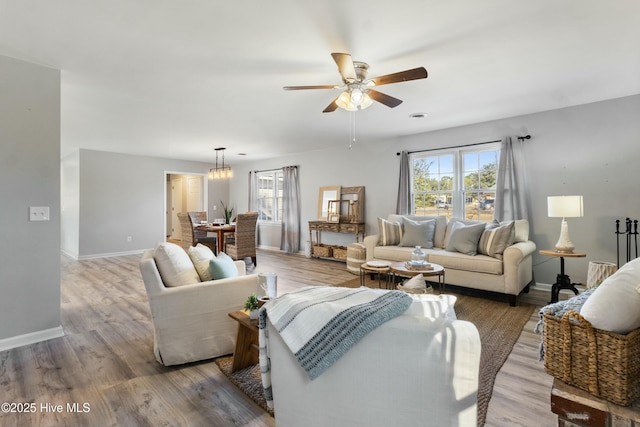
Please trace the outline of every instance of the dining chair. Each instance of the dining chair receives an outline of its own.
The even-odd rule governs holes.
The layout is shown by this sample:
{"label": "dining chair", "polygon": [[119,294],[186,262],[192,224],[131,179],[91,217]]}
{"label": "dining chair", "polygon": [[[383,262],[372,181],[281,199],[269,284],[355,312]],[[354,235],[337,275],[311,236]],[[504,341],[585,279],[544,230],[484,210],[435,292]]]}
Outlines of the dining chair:
{"label": "dining chair", "polygon": [[187,251],[190,246],[195,246],[200,243],[210,248],[215,253],[217,253],[217,236],[208,237],[206,232],[198,232],[194,229],[194,225],[189,214],[180,212],[177,215],[180,222],[182,235],[181,246]]}
{"label": "dining chair", "polygon": [[256,252],[256,225],[258,217],[258,212],[246,212],[248,213],[238,214],[236,219],[235,230],[233,234],[233,241],[225,240],[225,251],[229,256],[235,260],[241,260],[250,256],[254,265],[257,265]]}

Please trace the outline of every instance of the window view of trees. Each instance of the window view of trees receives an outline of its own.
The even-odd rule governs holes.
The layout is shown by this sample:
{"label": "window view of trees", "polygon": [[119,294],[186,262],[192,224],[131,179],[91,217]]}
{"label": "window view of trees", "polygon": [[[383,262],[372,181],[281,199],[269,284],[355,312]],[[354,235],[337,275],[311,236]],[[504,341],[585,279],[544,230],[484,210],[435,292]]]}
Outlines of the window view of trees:
{"label": "window view of trees", "polygon": [[460,150],[417,155],[412,158],[412,182],[413,214],[418,215],[433,215],[489,221],[493,218],[493,211],[500,150],[495,145],[481,150],[465,151]]}
{"label": "window view of trees", "polygon": [[257,196],[258,220],[262,221],[275,222],[281,222],[283,205],[283,174],[281,170],[273,171],[259,172],[257,176]]}

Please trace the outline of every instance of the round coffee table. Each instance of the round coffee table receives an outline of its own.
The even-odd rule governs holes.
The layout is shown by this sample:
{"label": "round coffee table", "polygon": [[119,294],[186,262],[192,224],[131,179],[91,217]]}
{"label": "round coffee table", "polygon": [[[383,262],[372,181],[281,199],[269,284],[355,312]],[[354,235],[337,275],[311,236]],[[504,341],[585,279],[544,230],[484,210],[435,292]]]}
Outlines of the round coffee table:
{"label": "round coffee table", "polygon": [[431,267],[430,269],[425,269],[407,268],[406,262],[395,262],[390,265],[389,269],[391,274],[393,275],[392,282],[395,283],[395,276],[406,277],[413,277],[422,274],[426,278],[436,276],[438,277],[439,292],[444,291],[445,277],[445,268],[439,264],[429,263]]}
{"label": "round coffee table", "polygon": [[378,283],[380,289],[381,287],[381,276],[382,274],[386,275],[385,284],[385,288],[388,289],[389,287],[389,281],[390,263],[382,261],[372,261],[361,264],[360,269],[360,285],[364,286],[366,274],[378,274]]}

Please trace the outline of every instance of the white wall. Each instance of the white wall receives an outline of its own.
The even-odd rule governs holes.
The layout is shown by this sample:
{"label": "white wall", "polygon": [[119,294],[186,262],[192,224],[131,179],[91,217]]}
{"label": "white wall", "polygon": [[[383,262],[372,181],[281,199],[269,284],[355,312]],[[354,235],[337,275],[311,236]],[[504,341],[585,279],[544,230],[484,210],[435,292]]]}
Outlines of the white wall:
{"label": "white wall", "polygon": [[[41,339],[61,334],[60,323],[60,86],[60,71],[0,56],[0,192],[2,198],[0,214],[0,349],[5,348],[9,337],[26,342],[35,335],[40,334]],[[29,222],[29,206],[48,206],[50,210],[50,221]]]}
{"label": "white wall", "polygon": [[[292,155],[270,160],[233,166],[235,175],[230,188],[231,200],[243,209],[247,207],[247,172],[254,169],[262,170],[290,165],[299,165],[302,205],[302,248],[309,237],[306,222],[316,218],[318,187],[327,185],[366,186],[366,212],[367,234],[377,233],[376,218],[395,211],[398,181],[399,159],[397,152],[443,147],[496,140],[508,135],[514,136],[531,134],[532,139],[524,143],[530,181],[531,213],[531,237],[540,249],[553,247],[559,235],[560,218],[547,218],[546,197],[550,195],[584,194],[585,217],[568,219],[571,238],[579,251],[587,252],[587,258],[566,260],[566,271],[574,282],[586,282],[588,261],[616,261],[615,218],[640,218],[640,192],[636,184],[640,162],[640,95],[618,99],[404,137],[392,141],[371,143],[360,140],[350,152],[347,147]],[[534,256],[534,276],[539,283],[553,283],[559,270],[559,259]],[[279,243],[262,239],[261,245],[279,247]]]}
{"label": "white wall", "polygon": [[[207,174],[212,164],[141,156],[134,156],[82,149],[75,153],[62,159],[62,170],[72,172],[77,157],[79,187],[77,199],[63,213],[63,222],[68,233],[63,234],[64,249],[79,259],[133,253],[152,247],[158,242],[165,241],[166,173]],[[228,194],[227,182],[208,186],[208,200],[209,216],[215,216],[212,205],[221,199],[225,201]],[[63,194],[74,194],[76,183],[73,179],[63,180]],[[126,241],[130,235],[132,241]],[[211,184],[211,180],[206,179],[207,183]],[[73,233],[77,226],[78,233]]]}

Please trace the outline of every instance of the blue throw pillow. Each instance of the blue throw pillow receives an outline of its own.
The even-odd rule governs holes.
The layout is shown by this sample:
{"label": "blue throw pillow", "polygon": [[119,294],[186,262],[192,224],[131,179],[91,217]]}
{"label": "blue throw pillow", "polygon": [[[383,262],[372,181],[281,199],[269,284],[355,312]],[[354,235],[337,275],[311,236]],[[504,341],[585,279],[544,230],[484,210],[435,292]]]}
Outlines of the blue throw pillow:
{"label": "blue throw pillow", "polygon": [[216,257],[210,261],[209,269],[213,280],[235,277],[238,276],[238,272],[237,268],[234,263],[233,259],[223,252],[220,252]]}

